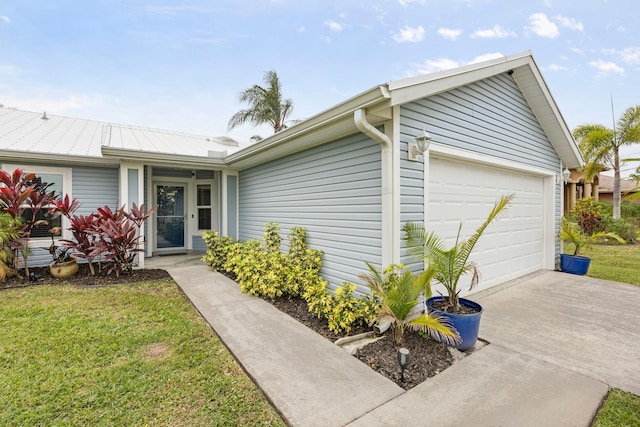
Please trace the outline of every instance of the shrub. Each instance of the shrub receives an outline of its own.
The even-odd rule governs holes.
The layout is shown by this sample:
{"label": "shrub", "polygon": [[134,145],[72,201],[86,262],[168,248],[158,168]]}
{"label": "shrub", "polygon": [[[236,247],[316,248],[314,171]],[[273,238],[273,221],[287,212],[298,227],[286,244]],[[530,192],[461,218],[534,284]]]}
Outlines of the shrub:
{"label": "shrub", "polygon": [[138,206],[133,202],[130,212],[126,211],[124,205],[114,212],[107,206],[98,209],[97,218],[88,232],[94,234],[96,238],[88,256],[94,257],[99,256],[104,256],[105,261],[110,262],[107,274],[114,272],[118,276],[124,272],[131,274],[133,270],[133,264],[136,254],[145,250],[138,248],[139,241],[142,237],[139,232],[141,225],[153,213],[154,209],[144,213],[144,205]]}
{"label": "shrub", "polygon": [[281,237],[279,236],[280,228],[278,224],[270,222],[265,224],[264,240],[265,244],[265,249],[269,252],[280,252],[281,241]]}
{"label": "shrub", "polygon": [[203,238],[208,248],[205,254],[201,259],[204,262],[214,271],[225,271],[224,267],[227,261],[228,255],[231,249],[231,245],[233,244],[233,239],[228,236],[219,236],[219,233],[215,231],[207,231],[203,233]]}
{"label": "shrub", "polygon": [[623,218],[619,219],[615,219],[609,218],[606,223],[606,230],[616,234],[626,241],[635,242],[636,236],[636,226],[632,223]]}
{"label": "shrub", "polygon": [[575,220],[579,227],[585,234],[590,235],[604,231],[605,227],[605,215],[600,204],[594,204],[593,198],[584,198],[577,201],[575,208],[571,211],[575,216]]}

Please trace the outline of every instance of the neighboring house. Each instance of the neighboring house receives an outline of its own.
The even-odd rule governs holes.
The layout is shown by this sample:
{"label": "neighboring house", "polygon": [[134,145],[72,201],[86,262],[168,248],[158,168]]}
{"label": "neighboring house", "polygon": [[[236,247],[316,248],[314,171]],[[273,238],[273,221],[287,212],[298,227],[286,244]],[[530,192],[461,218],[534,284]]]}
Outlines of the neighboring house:
{"label": "neighboring house", "polygon": [[[614,178],[606,175],[600,174],[599,177],[600,181],[599,192],[599,201],[609,203],[613,203],[613,184]],[[633,181],[626,179],[621,179],[620,184],[620,189],[624,200],[628,200],[638,202],[640,202],[640,199],[636,198],[625,198],[624,196],[634,193],[640,193],[640,185]]]}
{"label": "neighboring house", "polygon": [[[358,277],[367,260],[380,268],[392,263],[406,263],[416,270],[423,267],[408,256],[403,245],[401,227],[407,221],[423,222],[452,243],[462,220],[464,237],[474,232],[501,194],[516,193],[508,212],[486,231],[472,257],[482,271],[481,289],[542,269],[555,269],[561,248],[557,236],[563,206],[561,170],[583,166],[582,158],[530,52],[517,55],[376,86],[294,126],[245,148],[226,145],[224,140],[57,117],[42,120],[32,114],[0,108],[0,160],[4,169],[20,166],[36,172],[60,172],[65,190],[81,200],[88,211],[100,205],[145,201],[148,206],[160,208],[145,231],[148,254],[171,250],[204,250],[199,234],[207,225],[239,240],[261,239],[265,222],[278,222],[285,234],[295,225],[307,227],[308,245],[324,251],[323,276],[334,286],[345,280],[360,284]],[[424,128],[433,137],[429,150],[415,160],[409,159],[409,146]]]}
{"label": "neighboring house", "polygon": [[599,201],[600,185],[601,174],[596,175],[591,181],[586,181],[584,178],[584,172],[573,169],[571,169],[569,178],[564,189],[564,213],[568,212],[575,208],[577,200],[592,197],[595,201]]}

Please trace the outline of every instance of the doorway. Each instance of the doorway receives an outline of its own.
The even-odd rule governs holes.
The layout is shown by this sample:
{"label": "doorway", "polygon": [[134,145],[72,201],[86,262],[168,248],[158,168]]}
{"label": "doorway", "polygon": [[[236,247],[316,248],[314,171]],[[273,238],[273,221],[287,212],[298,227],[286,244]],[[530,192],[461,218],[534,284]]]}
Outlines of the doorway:
{"label": "doorway", "polygon": [[156,184],[155,188],[156,208],[157,206],[156,219],[156,250],[166,250],[185,249],[186,219],[186,186],[179,184],[166,185],[164,184]]}

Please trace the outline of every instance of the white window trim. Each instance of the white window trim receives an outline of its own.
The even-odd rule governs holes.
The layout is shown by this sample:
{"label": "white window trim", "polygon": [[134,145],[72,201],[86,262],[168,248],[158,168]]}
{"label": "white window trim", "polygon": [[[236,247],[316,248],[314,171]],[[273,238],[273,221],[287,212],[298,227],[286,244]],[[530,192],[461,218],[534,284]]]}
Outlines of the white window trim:
{"label": "white window trim", "polygon": [[[27,173],[44,174],[59,174],[63,176],[62,191],[62,198],[67,194],[71,200],[73,198],[72,191],[72,168],[67,168],[33,165],[16,164],[2,163],[2,170],[8,173],[12,173],[16,169],[21,169]],[[42,248],[48,248],[51,244],[51,239],[48,237],[43,237],[41,238],[29,238],[29,244],[31,247]],[[56,236],[55,240],[65,239],[71,240],[72,235],[68,228],[70,227],[70,223],[66,217],[62,216],[62,231],[61,236]]]}

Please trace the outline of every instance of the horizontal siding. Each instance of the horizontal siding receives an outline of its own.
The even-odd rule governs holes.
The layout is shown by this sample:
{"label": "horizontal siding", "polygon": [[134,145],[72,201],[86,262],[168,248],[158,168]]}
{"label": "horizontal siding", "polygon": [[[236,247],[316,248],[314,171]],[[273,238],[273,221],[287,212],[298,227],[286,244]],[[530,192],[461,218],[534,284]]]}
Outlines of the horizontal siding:
{"label": "horizontal siding", "polygon": [[[401,145],[401,220],[403,224],[408,221],[423,222],[424,214],[424,177],[423,162],[407,161],[407,146],[423,127],[432,137],[434,142],[503,159],[558,172],[559,158],[517,85],[510,76],[503,74],[486,79],[427,98],[406,104],[401,107],[400,131]],[[408,255],[403,242],[401,248],[401,261],[417,272],[422,266]],[[556,217],[559,218],[559,192],[557,188],[556,201]]]}
{"label": "horizontal siding", "polygon": [[177,169],[171,168],[153,167],[152,170],[153,177],[183,178],[192,179],[192,169]]}
{"label": "horizontal siding", "polygon": [[119,169],[111,168],[85,167],[73,167],[72,172],[72,187],[73,197],[77,199],[81,204],[76,214],[87,215],[95,211],[100,207],[107,205],[112,208],[117,208],[120,202],[119,197]]}
{"label": "horizontal siding", "polygon": [[308,247],[324,251],[324,262],[321,274],[334,287],[345,280],[360,285],[357,275],[365,270],[365,261],[380,265],[381,259],[381,152],[378,144],[361,133],[332,142],[240,172],[239,181],[240,240],[262,239],[265,222],[278,222],[284,238],[293,226],[306,226]]}
{"label": "horizontal siding", "polygon": [[546,169],[558,170],[559,158],[514,80],[506,74],[497,76],[440,94],[404,105],[401,110],[401,125],[406,133],[414,135],[424,126],[431,135],[434,142]]}
{"label": "horizontal siding", "polygon": [[192,247],[193,251],[206,251],[207,247],[205,242],[201,235],[196,235],[192,236]]}

